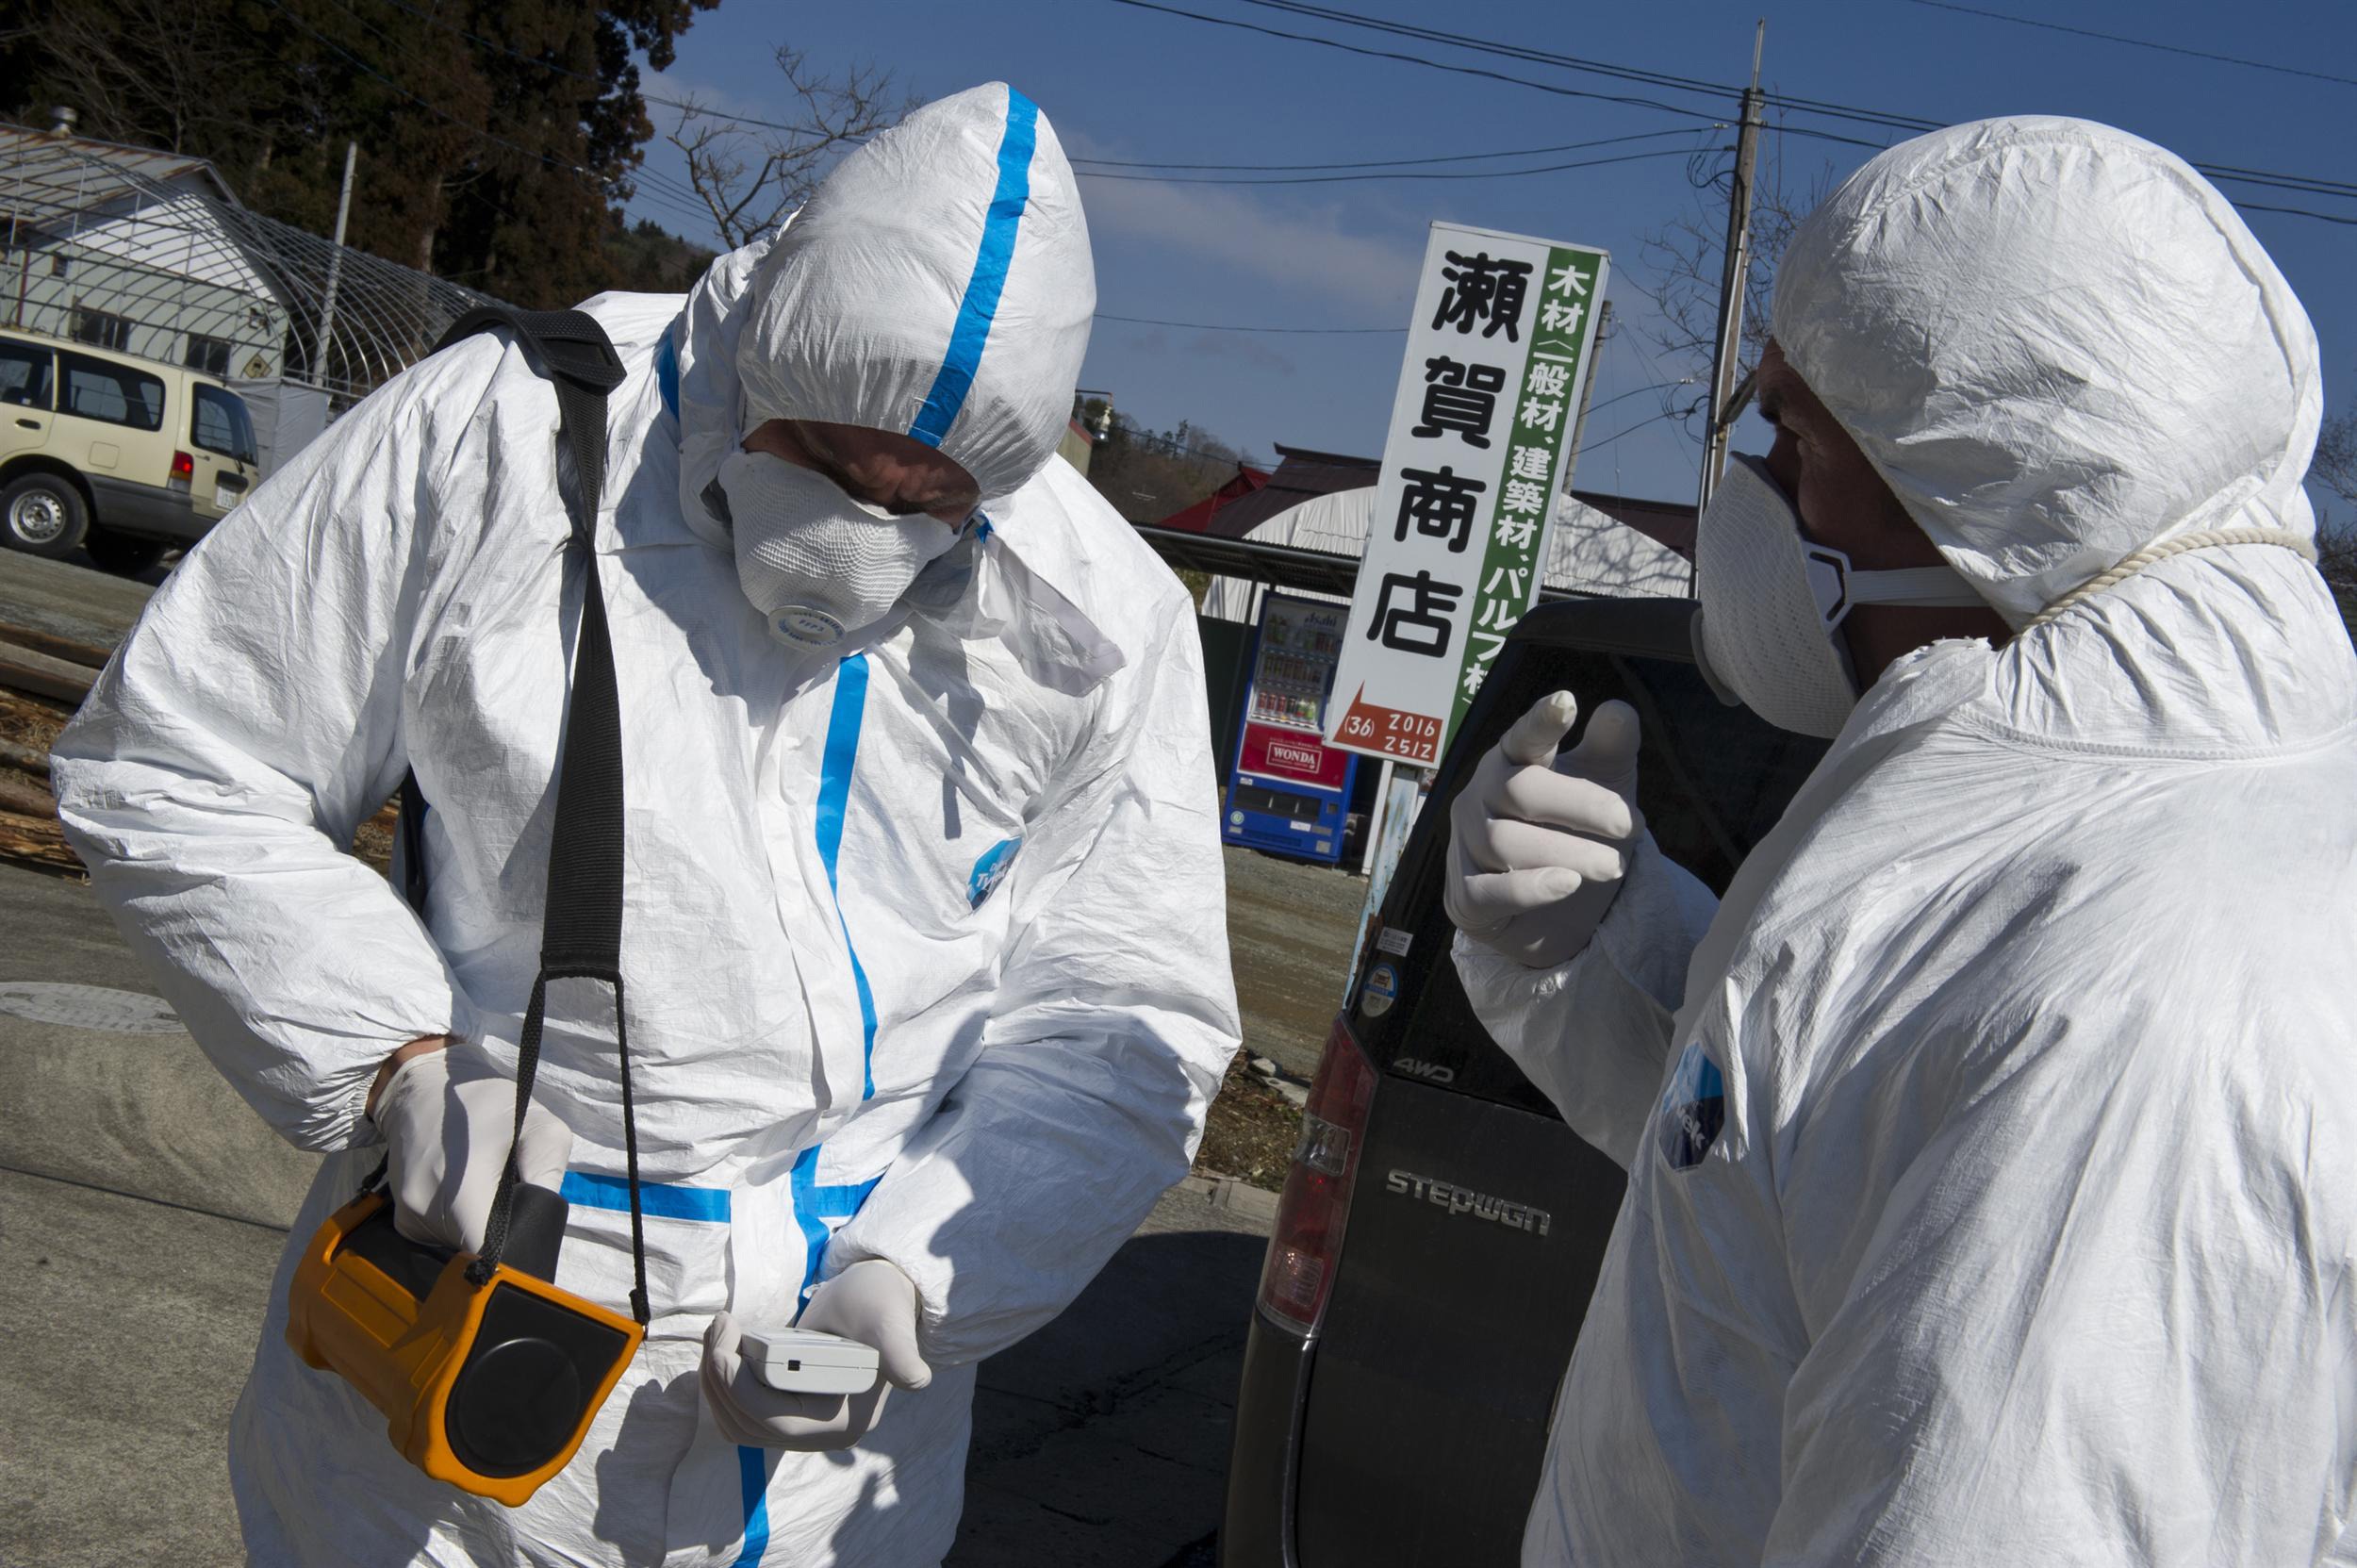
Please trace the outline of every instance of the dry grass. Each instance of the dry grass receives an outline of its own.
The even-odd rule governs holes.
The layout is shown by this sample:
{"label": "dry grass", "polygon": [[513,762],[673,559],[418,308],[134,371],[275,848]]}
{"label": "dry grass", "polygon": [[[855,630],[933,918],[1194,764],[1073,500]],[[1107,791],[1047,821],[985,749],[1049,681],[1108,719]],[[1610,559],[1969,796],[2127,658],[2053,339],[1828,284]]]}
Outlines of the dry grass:
{"label": "dry grass", "polygon": [[1212,1103],[1195,1167],[1202,1172],[1238,1177],[1249,1184],[1270,1190],[1280,1190],[1300,1133],[1301,1113],[1246,1065],[1246,1052],[1240,1051],[1230,1065],[1220,1093]]}

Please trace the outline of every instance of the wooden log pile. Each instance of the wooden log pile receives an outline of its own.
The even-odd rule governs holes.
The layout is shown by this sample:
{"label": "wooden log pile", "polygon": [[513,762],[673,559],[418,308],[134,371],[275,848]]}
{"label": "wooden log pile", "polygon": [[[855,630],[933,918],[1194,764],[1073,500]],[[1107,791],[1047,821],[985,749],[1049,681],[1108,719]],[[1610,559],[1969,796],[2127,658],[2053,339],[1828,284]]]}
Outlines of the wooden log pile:
{"label": "wooden log pile", "polygon": [[56,736],[88,692],[109,651],[74,642],[30,628],[0,623],[0,861],[58,874],[79,875],[83,867],[65,843],[50,790],[48,752]]}
{"label": "wooden log pile", "polygon": [[[0,621],[0,861],[60,875],[80,876],[84,867],[64,840],[50,785],[49,751],[57,736],[87,696],[112,650]],[[354,850],[383,871],[389,854],[394,813],[389,806],[361,825]]]}

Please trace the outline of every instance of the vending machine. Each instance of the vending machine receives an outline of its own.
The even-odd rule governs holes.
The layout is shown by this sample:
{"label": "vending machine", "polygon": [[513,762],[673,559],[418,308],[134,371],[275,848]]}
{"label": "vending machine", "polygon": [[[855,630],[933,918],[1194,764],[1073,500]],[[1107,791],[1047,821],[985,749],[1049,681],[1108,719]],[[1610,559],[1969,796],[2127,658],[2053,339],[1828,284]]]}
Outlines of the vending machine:
{"label": "vending machine", "polygon": [[1233,767],[1226,792],[1223,832],[1225,842],[1331,864],[1342,854],[1344,821],[1358,758],[1323,743],[1327,705],[1350,607],[1272,593],[1264,597]]}

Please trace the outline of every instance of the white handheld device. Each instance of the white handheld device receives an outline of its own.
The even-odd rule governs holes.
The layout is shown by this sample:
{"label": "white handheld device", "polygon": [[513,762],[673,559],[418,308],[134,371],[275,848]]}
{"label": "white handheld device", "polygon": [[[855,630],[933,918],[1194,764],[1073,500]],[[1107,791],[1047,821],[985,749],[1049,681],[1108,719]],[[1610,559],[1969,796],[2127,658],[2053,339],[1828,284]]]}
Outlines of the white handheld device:
{"label": "white handheld device", "polygon": [[816,1395],[849,1395],[866,1393],[879,1378],[879,1355],[874,1346],[823,1332],[789,1328],[764,1332],[744,1332],[739,1354],[765,1385],[776,1391]]}

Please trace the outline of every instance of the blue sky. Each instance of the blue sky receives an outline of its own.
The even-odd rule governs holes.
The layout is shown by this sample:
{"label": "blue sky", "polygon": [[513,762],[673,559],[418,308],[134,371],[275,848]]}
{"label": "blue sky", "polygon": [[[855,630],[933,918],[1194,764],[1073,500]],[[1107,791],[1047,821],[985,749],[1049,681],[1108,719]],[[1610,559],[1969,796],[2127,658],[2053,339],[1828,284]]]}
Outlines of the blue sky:
{"label": "blue sky", "polygon": [[[726,0],[683,38],[676,63],[648,89],[767,119],[798,119],[772,56],[788,41],[822,72],[874,64],[923,98],[1001,78],[1037,100],[1074,157],[1250,165],[1424,157],[1671,133],[1582,151],[1439,167],[1486,171],[1632,154],[1665,155],[1525,177],[1247,186],[1084,179],[1102,313],[1204,323],[1358,329],[1404,325],[1427,224],[1436,218],[1598,246],[1613,253],[1618,335],[1605,349],[1577,482],[1582,487],[1688,500],[1700,449],[1663,405],[1694,388],[1646,389],[1687,371],[1663,362],[1642,330],[1654,311],[1641,239],[1682,219],[1722,226],[1724,196],[1693,189],[1685,151],[1732,145],[1732,131],[1643,107],[1555,93],[1258,35],[1103,0],[873,1],[820,8]],[[2203,162],[2357,183],[2357,29],[2346,0],[2216,7],[2177,0],[1971,0],[1977,7],[2333,77],[2305,76],[2039,29],[1905,0],[1828,0],[1769,12],[1763,86],[1798,97],[1945,121],[2017,112],[2068,113],[2111,122]],[[1261,455],[1276,442],[1373,455],[1381,445],[1402,344],[1393,332],[1291,336],[1098,322],[1082,378],[1152,427],[1189,421]],[[1357,13],[1712,82],[1739,83],[1748,70],[1758,1],[1583,8],[1512,0],[1416,8],[1401,0],[1358,0]],[[2307,305],[2324,346],[2329,411],[2357,408],[2357,227],[2258,211],[2248,219]],[[1384,37],[1224,0],[1170,0],[1182,8],[1602,92],[1645,97],[1733,120],[1734,103]],[[1789,190],[1839,179],[1871,151],[1786,132],[1762,142]],[[712,232],[658,187],[684,185],[684,162],[657,134],[635,213],[710,244]],[[2232,187],[2230,196],[2357,217],[2357,201]],[[1788,124],[1884,141],[1904,134],[1794,114]],[[1756,450],[1766,434],[1755,418],[1738,445]],[[659,134],[679,117],[651,105]]]}

